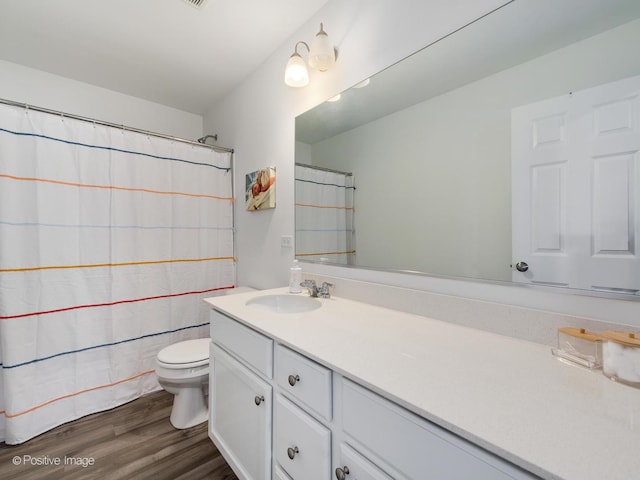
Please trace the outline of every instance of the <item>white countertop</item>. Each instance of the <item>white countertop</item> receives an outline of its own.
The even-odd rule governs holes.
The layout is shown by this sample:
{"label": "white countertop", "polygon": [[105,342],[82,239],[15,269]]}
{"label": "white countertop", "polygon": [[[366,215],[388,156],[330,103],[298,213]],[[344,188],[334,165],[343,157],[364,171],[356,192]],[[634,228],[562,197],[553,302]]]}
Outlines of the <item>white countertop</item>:
{"label": "white countertop", "polygon": [[287,293],[287,288],[210,298],[205,300],[216,309],[294,349],[339,373],[354,380],[429,420],[544,478],[559,479],[629,480],[640,477],[640,390],[611,381],[599,371],[591,371],[563,363],[551,355],[549,347],[341,298],[319,299],[323,304],[318,310],[297,314],[282,314],[260,311],[246,305],[246,301],[254,296]]}

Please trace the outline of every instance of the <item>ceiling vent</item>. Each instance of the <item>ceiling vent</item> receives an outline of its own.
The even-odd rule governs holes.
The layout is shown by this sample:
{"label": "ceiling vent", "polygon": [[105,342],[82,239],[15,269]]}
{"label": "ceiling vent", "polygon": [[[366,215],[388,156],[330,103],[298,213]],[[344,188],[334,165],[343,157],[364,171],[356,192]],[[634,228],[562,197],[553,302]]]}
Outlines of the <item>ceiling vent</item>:
{"label": "ceiling vent", "polygon": [[207,2],[207,0],[184,0],[186,3],[194,7],[199,9],[204,8],[204,7]]}

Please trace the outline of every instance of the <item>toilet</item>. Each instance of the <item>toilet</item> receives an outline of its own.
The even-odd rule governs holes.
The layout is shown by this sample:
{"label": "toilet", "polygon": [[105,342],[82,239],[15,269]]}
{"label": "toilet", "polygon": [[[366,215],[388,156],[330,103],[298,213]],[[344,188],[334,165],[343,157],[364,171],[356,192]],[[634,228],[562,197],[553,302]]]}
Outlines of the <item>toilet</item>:
{"label": "toilet", "polygon": [[[156,362],[156,372],[160,386],[165,390],[175,396],[170,417],[171,424],[177,429],[186,429],[204,422],[208,420],[208,407],[205,393],[209,377],[209,353],[210,337],[201,339],[189,340],[176,343],[163,348],[157,355]],[[226,295],[243,293],[255,291],[254,288],[242,286],[226,291]]]}
{"label": "toilet", "polygon": [[208,416],[208,409],[205,397],[205,389],[209,376],[209,352],[210,338],[202,338],[175,343],[164,348],[158,353],[156,360],[156,372],[159,383],[166,392],[174,394],[174,400],[170,417],[171,424],[177,429],[186,429],[206,421]]}

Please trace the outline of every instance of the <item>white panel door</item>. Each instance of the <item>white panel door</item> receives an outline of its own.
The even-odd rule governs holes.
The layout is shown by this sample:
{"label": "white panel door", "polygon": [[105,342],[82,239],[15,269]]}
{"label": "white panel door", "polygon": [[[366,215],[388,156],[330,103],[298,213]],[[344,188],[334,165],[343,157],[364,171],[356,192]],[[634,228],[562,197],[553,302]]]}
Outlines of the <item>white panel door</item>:
{"label": "white panel door", "polygon": [[513,281],[565,286],[569,284],[569,265],[567,231],[567,190],[569,153],[567,126],[571,99],[567,96],[513,109],[512,115],[512,189]]}
{"label": "white panel door", "polygon": [[[640,177],[638,171],[640,143],[640,76],[619,81],[514,109],[512,118],[513,212],[513,281],[567,286],[584,289],[631,293],[640,292],[640,261],[638,257],[640,213]],[[524,272],[515,268],[518,262],[525,262],[528,268]]]}
{"label": "white panel door", "polygon": [[575,177],[582,186],[581,197],[586,204],[576,206],[586,213],[579,217],[576,236],[590,240],[579,242],[575,272],[572,284],[578,288],[635,293],[640,289],[640,259],[638,255],[639,240],[640,198],[638,168],[640,145],[640,76],[627,79],[575,93],[576,122],[574,126],[576,139],[580,139],[573,148]]}

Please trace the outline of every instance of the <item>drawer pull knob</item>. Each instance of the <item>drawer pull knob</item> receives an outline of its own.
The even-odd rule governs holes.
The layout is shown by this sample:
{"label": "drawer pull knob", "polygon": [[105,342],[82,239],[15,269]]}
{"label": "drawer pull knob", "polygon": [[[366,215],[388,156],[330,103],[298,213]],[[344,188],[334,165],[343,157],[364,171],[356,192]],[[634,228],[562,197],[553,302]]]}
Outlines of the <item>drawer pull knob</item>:
{"label": "drawer pull knob", "polygon": [[264,401],[265,400],[264,396],[260,396],[256,395],[254,399],[256,406],[260,406]]}
{"label": "drawer pull knob", "polygon": [[289,447],[287,450],[287,454],[290,459],[293,460],[297,453],[299,453],[298,447]]}
{"label": "drawer pull knob", "polygon": [[293,386],[298,382],[300,381],[300,377],[297,375],[289,375],[288,378],[288,383],[292,386]]}
{"label": "drawer pull knob", "polygon": [[337,479],[338,480],[346,480],[346,475],[350,474],[349,473],[349,467],[345,466],[341,468],[336,468],[335,474]]}

